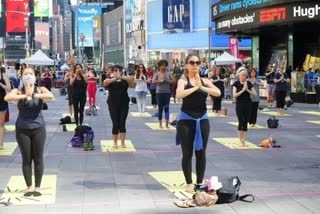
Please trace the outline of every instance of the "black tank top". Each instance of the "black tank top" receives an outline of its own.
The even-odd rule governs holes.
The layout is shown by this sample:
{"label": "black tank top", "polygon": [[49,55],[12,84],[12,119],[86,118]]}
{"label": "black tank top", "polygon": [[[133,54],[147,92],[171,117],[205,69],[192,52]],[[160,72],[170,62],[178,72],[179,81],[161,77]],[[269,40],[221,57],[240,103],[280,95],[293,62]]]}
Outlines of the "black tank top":
{"label": "black tank top", "polygon": [[[45,124],[44,119],[41,112],[42,108],[43,100],[39,99],[34,99],[30,100],[22,99],[24,100],[19,100],[18,104],[18,108],[19,112],[16,122],[16,127],[24,129],[33,129],[43,127]],[[34,92],[38,92],[35,86],[34,91]],[[22,90],[23,94],[24,92],[24,87]]]}
{"label": "black tank top", "polygon": [[107,101],[108,104],[115,105],[128,104],[130,100],[130,99],[127,92],[129,86],[127,82],[128,81],[122,80],[119,82],[116,81],[111,83],[108,86],[109,95]]}
{"label": "black tank top", "polygon": [[82,97],[86,97],[86,83],[83,77],[81,75],[81,79],[79,80],[76,78],[73,84],[73,97],[82,98]]}
{"label": "black tank top", "polygon": [[[183,99],[181,110],[182,111],[192,117],[196,118],[200,118],[207,112],[206,101],[208,95],[207,93],[202,91],[203,90],[197,90]],[[188,76],[187,78],[187,84],[185,88],[186,89],[188,89],[194,87],[190,82]],[[201,78],[201,80],[202,86],[206,86],[205,85]]]}

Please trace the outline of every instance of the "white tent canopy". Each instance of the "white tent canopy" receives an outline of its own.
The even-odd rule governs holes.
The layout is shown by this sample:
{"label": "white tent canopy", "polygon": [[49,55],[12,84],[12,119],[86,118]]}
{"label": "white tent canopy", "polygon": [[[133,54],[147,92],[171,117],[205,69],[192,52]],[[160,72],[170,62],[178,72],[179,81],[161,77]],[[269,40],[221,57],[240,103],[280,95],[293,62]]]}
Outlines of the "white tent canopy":
{"label": "white tent canopy", "polygon": [[36,53],[34,53],[31,57],[23,59],[20,59],[20,63],[22,63],[34,65],[54,65],[56,61],[50,58],[44,53],[39,49]]}
{"label": "white tent canopy", "polygon": [[232,65],[236,63],[241,63],[242,61],[242,60],[235,57],[231,55],[227,52],[225,51],[222,55],[216,58],[215,60],[211,61],[211,64],[214,65]]}
{"label": "white tent canopy", "polygon": [[68,70],[69,70],[69,66],[65,63],[66,64],[63,64],[60,68],[61,71]]}

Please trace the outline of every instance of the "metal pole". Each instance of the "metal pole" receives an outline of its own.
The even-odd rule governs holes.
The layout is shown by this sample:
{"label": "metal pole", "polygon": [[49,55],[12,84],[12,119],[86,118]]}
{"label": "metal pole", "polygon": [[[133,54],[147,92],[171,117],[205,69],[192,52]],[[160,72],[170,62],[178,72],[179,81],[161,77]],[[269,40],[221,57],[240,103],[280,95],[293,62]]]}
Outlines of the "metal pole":
{"label": "metal pole", "polygon": [[27,47],[25,47],[26,51],[26,58],[29,57],[29,49],[28,51],[29,47],[29,44],[28,39],[29,41],[28,34],[29,18],[28,13],[26,13],[25,16],[25,28],[26,32],[25,36],[26,38],[26,42],[25,46]]}
{"label": "metal pole", "polygon": [[211,35],[212,31],[211,24],[211,0],[209,0],[209,15],[208,30],[208,63],[209,71],[211,66],[210,65],[211,61],[210,63],[211,59],[210,61],[211,51]]}
{"label": "metal pole", "polygon": [[78,14],[79,0],[77,0],[76,13],[76,19],[75,24],[76,22],[76,29],[77,31],[76,36],[76,40],[78,52],[78,57],[79,63],[83,63],[82,62],[80,51],[79,38],[79,33],[78,18]]}

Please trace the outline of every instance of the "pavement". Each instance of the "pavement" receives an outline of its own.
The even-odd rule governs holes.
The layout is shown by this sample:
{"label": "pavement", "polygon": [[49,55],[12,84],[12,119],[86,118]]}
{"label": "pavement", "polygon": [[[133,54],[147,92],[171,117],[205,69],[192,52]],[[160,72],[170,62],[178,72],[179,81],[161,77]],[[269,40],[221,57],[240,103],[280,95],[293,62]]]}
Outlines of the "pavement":
{"label": "pavement", "polygon": [[[100,140],[111,140],[111,122],[106,103],[107,95],[97,91],[97,104],[100,108],[96,116],[85,116],[85,123],[89,124],[95,130],[95,151],[85,152],[78,148],[70,147],[69,142],[73,134],[72,132],[63,132],[62,126],[59,121],[63,113],[67,113],[67,101],[65,96],[60,96],[59,91],[54,89],[55,100],[48,102],[49,109],[43,112],[46,121],[47,133],[47,139],[45,149],[45,175],[56,175],[57,180],[55,200],[53,204],[45,204],[0,206],[0,214],[43,213],[49,214],[54,213],[64,214],[127,213],[134,214],[147,213],[176,213],[261,214],[279,213],[288,214],[315,214],[320,213],[320,139],[320,125],[305,121],[310,120],[320,120],[320,116],[302,113],[299,111],[320,111],[317,104],[302,104],[296,103],[285,112],[292,116],[279,118],[280,127],[276,129],[262,129],[248,130],[248,142],[258,145],[260,141],[271,135],[275,136],[282,148],[237,150],[229,148],[211,139],[214,138],[237,137],[236,127],[227,122],[236,122],[235,105],[229,102],[223,102],[222,106],[228,110],[228,116],[224,118],[210,118],[211,129],[207,152],[206,178],[217,175],[220,179],[232,176],[239,176],[242,183],[240,194],[252,193],[257,197],[253,203],[247,203],[238,201],[231,204],[216,205],[206,208],[201,207],[184,209],[176,207],[173,203],[176,198],[147,172],[172,171],[181,171],[181,152],[180,147],[175,145],[175,131],[157,131],[151,129],[143,123],[150,122],[157,122],[157,118],[138,118],[128,115],[127,126],[127,137],[134,145],[136,152],[120,153],[101,152]],[[8,156],[0,156],[0,195],[4,192],[11,176],[22,176],[20,151],[18,147],[13,154]],[[10,112],[11,120],[8,124],[14,124],[17,114],[16,104],[10,104]],[[258,112],[258,124],[265,127],[267,119],[271,116]],[[12,132],[5,135],[5,142],[15,141],[15,134]],[[180,106],[173,103],[170,107],[170,113],[178,112]],[[134,103],[130,108],[130,112],[138,112],[137,107]],[[130,88],[129,95],[135,95],[134,89]],[[155,114],[156,110],[146,110],[151,114]],[[150,106],[150,96],[146,100]]]}

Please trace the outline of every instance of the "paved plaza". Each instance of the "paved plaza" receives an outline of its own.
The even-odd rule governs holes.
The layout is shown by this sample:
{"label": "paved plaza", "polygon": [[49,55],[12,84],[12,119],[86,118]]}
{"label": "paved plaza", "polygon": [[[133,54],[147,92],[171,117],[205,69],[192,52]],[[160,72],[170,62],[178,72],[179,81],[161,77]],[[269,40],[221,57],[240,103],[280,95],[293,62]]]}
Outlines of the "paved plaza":
{"label": "paved plaza", "polygon": [[[262,112],[258,113],[258,124],[262,128],[249,130],[247,141],[253,144],[253,148],[243,149],[236,149],[220,143],[219,139],[232,138],[237,138],[236,125],[235,104],[224,101],[222,105],[228,112],[227,117],[210,117],[211,130],[207,151],[207,157],[206,178],[217,175],[220,179],[238,175],[242,183],[240,193],[245,194],[250,193],[255,195],[256,199],[253,203],[237,202],[231,204],[217,205],[207,208],[200,207],[184,209],[176,207],[173,203],[177,198],[149,173],[154,172],[161,172],[169,174],[175,171],[181,171],[181,152],[180,147],[175,145],[175,129],[154,130],[147,124],[157,123],[157,117],[135,117],[140,115],[129,114],[127,122],[127,139],[131,141],[134,150],[125,152],[114,152],[108,149],[104,149],[105,145],[100,141],[112,140],[111,129],[111,122],[106,103],[107,95],[97,91],[97,100],[99,108],[97,116],[85,116],[85,123],[91,126],[95,132],[95,150],[85,152],[78,148],[73,148],[68,144],[74,132],[64,131],[59,121],[63,113],[67,113],[67,101],[65,96],[60,96],[59,91],[54,89],[55,100],[48,102],[49,109],[43,112],[46,121],[47,135],[45,150],[45,174],[41,188],[44,195],[36,199],[18,198],[23,195],[19,188],[8,188],[10,179],[15,186],[23,179],[22,177],[20,150],[16,148],[11,155],[0,155],[0,202],[8,202],[8,191],[17,193],[18,197],[11,197],[9,206],[0,206],[0,214],[17,214],[22,213],[45,214],[71,214],[128,213],[132,214],[171,213],[259,214],[315,214],[320,213],[320,117],[318,105],[314,104],[302,104],[296,103],[286,111],[289,116],[279,118],[280,127],[276,129],[265,129],[266,122],[270,115]],[[274,135],[282,148],[264,149],[257,147],[261,141],[270,135]],[[13,125],[17,115],[16,104],[10,104],[10,112],[11,120],[8,124]],[[5,142],[15,142],[15,132],[8,132],[5,136]],[[175,113],[179,111],[180,104],[170,104],[170,112]],[[133,104],[130,108],[130,112],[138,112],[137,105]],[[151,108],[146,111],[151,115],[157,110]],[[134,89],[130,88],[130,96],[135,95]],[[149,95],[146,104],[151,105]],[[176,178],[171,178],[173,184]]]}

